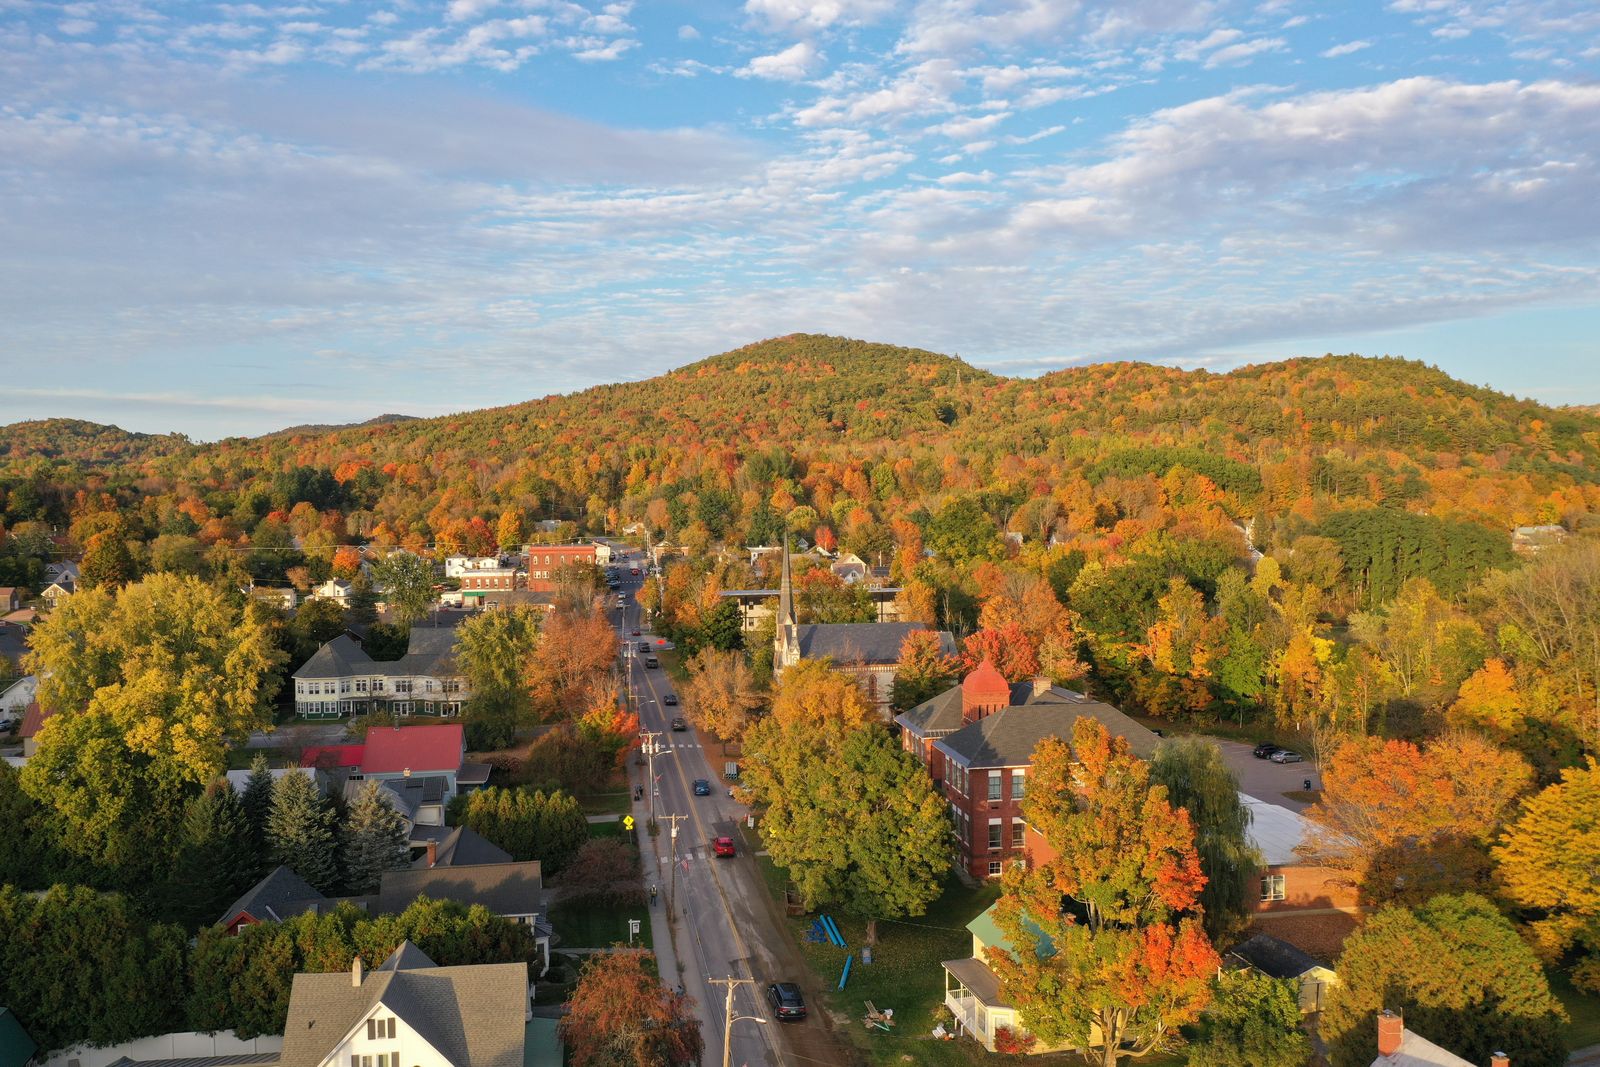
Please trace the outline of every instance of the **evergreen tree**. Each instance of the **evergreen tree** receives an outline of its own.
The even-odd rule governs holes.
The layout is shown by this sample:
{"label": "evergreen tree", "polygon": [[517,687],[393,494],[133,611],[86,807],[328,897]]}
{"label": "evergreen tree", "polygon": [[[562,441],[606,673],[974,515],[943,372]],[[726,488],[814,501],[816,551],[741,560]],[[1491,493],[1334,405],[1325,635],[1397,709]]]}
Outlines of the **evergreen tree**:
{"label": "evergreen tree", "polygon": [[1244,969],[1222,973],[1217,979],[1213,1003],[1200,1021],[1198,1034],[1185,1050],[1188,1067],[1304,1067],[1311,1054],[1310,1040],[1301,1029],[1297,982],[1291,979],[1276,979],[1252,970]]}
{"label": "evergreen tree", "polygon": [[251,770],[241,801],[249,832],[258,848],[257,854],[261,855],[265,851],[267,821],[272,802],[274,781],[266,754],[259,752],[252,759]]}
{"label": "evergreen tree", "polygon": [[1214,742],[1196,737],[1162,742],[1151,764],[1151,783],[1166,786],[1170,804],[1188,810],[1195,836],[1195,847],[1207,882],[1200,893],[1205,928],[1214,944],[1225,945],[1248,924],[1255,903],[1249,898],[1252,881],[1260,866],[1260,857],[1246,838],[1251,814],[1240,798],[1238,780]]}
{"label": "evergreen tree", "polygon": [[289,773],[280,778],[274,786],[266,827],[267,843],[274,863],[288,866],[319,891],[329,892],[338,880],[338,865],[335,815],[331,805],[320,793],[317,786],[306,773]]}
{"label": "evergreen tree", "polygon": [[409,848],[405,819],[382,795],[382,787],[375,781],[369,781],[351,807],[345,826],[344,849],[348,891],[358,894],[376,892],[383,871],[403,869],[409,864]]}
{"label": "evergreen tree", "polygon": [[215,921],[223,909],[260,878],[258,854],[242,801],[225,780],[218,780],[187,804],[180,829],[178,850],[166,895],[172,918],[189,930]]}

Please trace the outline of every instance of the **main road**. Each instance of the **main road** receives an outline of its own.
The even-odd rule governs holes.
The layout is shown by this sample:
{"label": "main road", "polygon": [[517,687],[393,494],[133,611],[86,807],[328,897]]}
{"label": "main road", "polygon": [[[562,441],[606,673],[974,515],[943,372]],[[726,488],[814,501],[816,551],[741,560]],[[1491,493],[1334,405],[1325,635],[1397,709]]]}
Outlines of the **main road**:
{"label": "main road", "polygon": [[[854,1052],[834,1035],[821,1015],[821,1002],[802,957],[737,828],[749,813],[731,798],[720,767],[713,768],[695,730],[672,731],[671,720],[686,709],[663,705],[662,698],[675,690],[664,669],[646,667],[641,641],[655,642],[637,604],[637,590],[647,578],[646,559],[633,554],[619,559],[621,608],[611,607],[624,648],[623,671],[644,731],[656,732],[662,748],[653,759],[655,797],[645,796],[644,811],[653,799],[660,829],[658,863],[646,835],[640,835],[647,880],[658,888],[657,922],[671,910],[671,932],[683,984],[695,998],[710,1065],[722,1062],[726,988],[710,982],[730,977],[754,980],[736,988],[728,1063],[745,1067],[843,1067],[858,1060]],[[805,1022],[778,1023],[765,1000],[768,983],[794,981],[804,988],[810,1016]],[[731,858],[714,856],[711,841],[720,836],[734,837],[740,854]],[[711,784],[710,796],[694,796],[693,783],[700,778]],[[676,839],[671,837],[670,815],[679,815]],[[634,768],[636,781],[643,783],[648,769]]]}

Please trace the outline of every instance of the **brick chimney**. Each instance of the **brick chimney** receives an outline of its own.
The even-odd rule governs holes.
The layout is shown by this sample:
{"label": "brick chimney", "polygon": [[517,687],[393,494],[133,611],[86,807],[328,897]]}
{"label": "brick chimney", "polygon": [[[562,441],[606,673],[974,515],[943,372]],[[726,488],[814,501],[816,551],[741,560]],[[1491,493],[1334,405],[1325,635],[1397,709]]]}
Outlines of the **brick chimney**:
{"label": "brick chimney", "polygon": [[438,858],[438,844],[436,840],[429,839],[426,844],[427,860],[427,867],[432,868],[436,866]]}
{"label": "brick chimney", "polygon": [[1041,675],[1035,677],[1031,680],[1032,692],[1035,697],[1041,696],[1049,692],[1052,687],[1052,682],[1048,677]]}
{"label": "brick chimney", "polygon": [[1496,1051],[1491,1054],[1491,1060],[1490,1067],[1510,1067],[1510,1061],[1508,1056],[1504,1052]]}
{"label": "brick chimney", "polygon": [[351,982],[353,987],[359,988],[362,984],[363,976],[362,962],[359,956],[355,956],[353,960],[351,970]]}
{"label": "brick chimney", "polygon": [[1378,1034],[1377,1045],[1380,1056],[1390,1056],[1399,1052],[1403,1039],[1404,1025],[1402,1016],[1390,1010],[1384,1010],[1377,1018]]}
{"label": "brick chimney", "polygon": [[1009,684],[987,657],[962,681],[962,720],[964,724],[969,724],[1010,705],[1011,693]]}

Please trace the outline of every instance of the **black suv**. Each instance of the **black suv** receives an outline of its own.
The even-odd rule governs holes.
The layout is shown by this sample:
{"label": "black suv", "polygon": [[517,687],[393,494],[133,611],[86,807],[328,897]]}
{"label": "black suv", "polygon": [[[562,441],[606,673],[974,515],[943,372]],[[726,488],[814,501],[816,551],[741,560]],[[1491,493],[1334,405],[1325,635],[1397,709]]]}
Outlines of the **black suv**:
{"label": "black suv", "polygon": [[779,982],[768,986],[767,997],[776,1017],[781,1020],[800,1020],[806,1018],[806,1009],[800,988],[793,983]]}
{"label": "black suv", "polygon": [[1274,744],[1264,742],[1255,746],[1252,752],[1254,757],[1260,759],[1268,759],[1281,749]]}

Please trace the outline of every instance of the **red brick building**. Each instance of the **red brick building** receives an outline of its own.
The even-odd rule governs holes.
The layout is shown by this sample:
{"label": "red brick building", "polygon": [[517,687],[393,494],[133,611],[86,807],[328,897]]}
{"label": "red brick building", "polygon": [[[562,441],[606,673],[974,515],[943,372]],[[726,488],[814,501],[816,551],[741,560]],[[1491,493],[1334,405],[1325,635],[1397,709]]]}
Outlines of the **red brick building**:
{"label": "red brick building", "polygon": [[462,592],[494,590],[499,591],[508,591],[516,588],[516,567],[483,569],[466,571],[459,579]]}
{"label": "red brick building", "polygon": [[1102,721],[1112,733],[1127,737],[1134,752],[1146,759],[1153,753],[1158,738],[1115,708],[1039,679],[1011,685],[987,660],[966,676],[962,683],[899,716],[903,747],[920,758],[951,807],[959,859],[974,878],[998,877],[1007,861],[1024,858],[1026,827],[1019,807],[1026,791],[1033,750],[1046,737],[1070,738],[1075,719],[1085,716]]}
{"label": "red brick building", "polygon": [[582,565],[597,566],[597,549],[594,543],[561,545],[543,545],[531,544],[524,547],[526,563],[526,588],[533,591],[554,591],[557,587],[556,576],[560,568]]}

